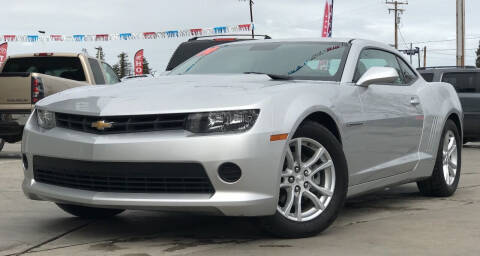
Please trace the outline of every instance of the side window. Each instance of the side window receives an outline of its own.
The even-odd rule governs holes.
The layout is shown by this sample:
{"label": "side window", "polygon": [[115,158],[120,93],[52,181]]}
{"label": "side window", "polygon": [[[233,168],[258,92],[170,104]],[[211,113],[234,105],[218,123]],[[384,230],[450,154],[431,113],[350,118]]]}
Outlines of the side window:
{"label": "side window", "polygon": [[94,78],[96,84],[100,85],[105,84],[105,79],[104,79],[102,71],[99,64],[97,60],[88,58],[89,62]]}
{"label": "side window", "polygon": [[114,71],[110,65],[104,62],[102,62],[102,65],[105,71],[105,75],[107,84],[115,84],[120,82],[120,81],[117,75]]}
{"label": "side window", "polygon": [[398,74],[402,77],[405,84],[409,84],[413,82],[417,79],[417,75],[416,74],[406,62],[402,59],[398,57],[397,57],[400,67],[401,73]]}
{"label": "side window", "polygon": [[391,53],[385,51],[373,49],[366,49],[361,52],[355,73],[354,78],[354,82],[357,82],[360,78],[366,71],[372,67],[391,67],[396,69],[400,76],[393,84],[398,85],[405,84],[402,78],[399,64],[395,55]]}
{"label": "side window", "polygon": [[426,80],[425,81],[429,82],[433,82],[434,77],[434,73],[421,73],[422,77]]}
{"label": "side window", "polygon": [[480,81],[480,73],[468,72],[455,72],[451,73],[444,73],[443,77],[442,78],[442,82],[444,82],[452,84],[459,93],[480,93],[480,85],[478,84]]}

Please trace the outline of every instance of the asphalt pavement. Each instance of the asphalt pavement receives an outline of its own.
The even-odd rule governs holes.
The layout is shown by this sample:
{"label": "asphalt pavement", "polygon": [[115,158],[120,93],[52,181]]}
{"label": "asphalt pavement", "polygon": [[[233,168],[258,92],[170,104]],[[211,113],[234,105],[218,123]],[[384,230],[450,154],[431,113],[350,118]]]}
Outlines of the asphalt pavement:
{"label": "asphalt pavement", "polygon": [[480,144],[469,144],[464,148],[462,176],[457,194],[449,198],[431,198],[421,196],[413,183],[349,200],[334,225],[319,236],[303,239],[277,239],[262,233],[251,219],[139,211],[128,211],[112,219],[96,221],[78,219],[65,214],[52,203],[26,200],[21,190],[22,173],[19,144],[8,144],[0,154],[0,255],[111,255],[132,256],[165,255],[230,255],[276,255],[412,255],[480,255]]}

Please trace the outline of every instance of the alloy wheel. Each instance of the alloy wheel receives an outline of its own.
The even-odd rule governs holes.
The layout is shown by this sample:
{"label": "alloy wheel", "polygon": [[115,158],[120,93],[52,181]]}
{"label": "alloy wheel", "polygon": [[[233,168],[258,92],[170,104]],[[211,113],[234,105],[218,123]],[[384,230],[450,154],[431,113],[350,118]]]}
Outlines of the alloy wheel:
{"label": "alloy wheel", "polygon": [[289,141],[280,183],[280,195],[277,209],[284,217],[297,222],[303,222],[311,220],[320,215],[328,206],[332,198],[334,192],[336,179],[334,163],[328,151],[318,142],[312,139],[303,137],[301,138],[295,138]]}
{"label": "alloy wheel", "polygon": [[457,142],[455,136],[453,132],[449,130],[445,135],[443,145],[442,163],[443,167],[443,172],[445,180],[447,185],[451,186],[454,182],[456,177],[457,171],[458,155]]}

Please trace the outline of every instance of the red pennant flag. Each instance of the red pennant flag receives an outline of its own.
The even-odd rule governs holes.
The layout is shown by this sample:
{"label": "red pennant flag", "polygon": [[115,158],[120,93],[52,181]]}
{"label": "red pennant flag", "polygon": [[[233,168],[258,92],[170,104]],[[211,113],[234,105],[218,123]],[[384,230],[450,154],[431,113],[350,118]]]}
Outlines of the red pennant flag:
{"label": "red pennant flag", "polygon": [[251,24],[242,24],[244,25],[240,25],[238,26],[240,30],[245,31],[249,31],[250,29]]}
{"label": "red pennant flag", "polygon": [[202,34],[202,29],[190,29],[191,35],[193,36]]}
{"label": "red pennant flag", "polygon": [[2,65],[4,61],[5,63],[5,61],[7,57],[7,53],[8,43],[4,42],[6,43],[0,44],[0,68]]}
{"label": "red pennant flag", "polygon": [[138,51],[137,51],[134,58],[134,69],[135,75],[142,75],[143,73],[143,62],[144,50],[142,49]]}
{"label": "red pennant flag", "polygon": [[9,41],[15,41],[16,37],[15,35],[4,35],[4,40],[8,42]]}
{"label": "red pennant flag", "polygon": [[155,32],[144,32],[143,34],[145,39],[155,39],[157,37],[157,33]]}
{"label": "red pennant flag", "polygon": [[108,41],[109,35],[107,34],[97,34],[95,40],[98,41]]}
{"label": "red pennant flag", "polygon": [[63,37],[60,35],[50,35],[52,41],[63,41]]}

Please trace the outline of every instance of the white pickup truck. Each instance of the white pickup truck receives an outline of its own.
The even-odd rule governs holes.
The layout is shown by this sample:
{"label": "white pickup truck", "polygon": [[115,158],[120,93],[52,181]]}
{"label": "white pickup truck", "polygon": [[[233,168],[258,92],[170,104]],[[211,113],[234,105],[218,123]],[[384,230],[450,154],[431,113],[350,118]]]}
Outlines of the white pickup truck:
{"label": "white pickup truck", "polygon": [[68,53],[38,53],[34,54],[9,56],[2,68],[0,66],[0,152],[5,142],[14,143],[21,140],[24,125],[36,102],[45,97],[64,90],[80,86],[90,85],[113,84],[120,82],[117,76],[111,67],[106,63],[102,61],[84,54]]}

